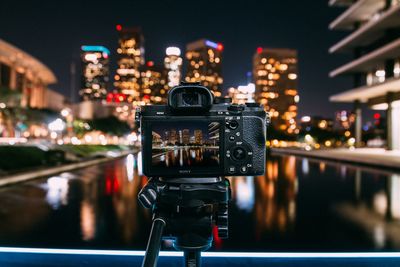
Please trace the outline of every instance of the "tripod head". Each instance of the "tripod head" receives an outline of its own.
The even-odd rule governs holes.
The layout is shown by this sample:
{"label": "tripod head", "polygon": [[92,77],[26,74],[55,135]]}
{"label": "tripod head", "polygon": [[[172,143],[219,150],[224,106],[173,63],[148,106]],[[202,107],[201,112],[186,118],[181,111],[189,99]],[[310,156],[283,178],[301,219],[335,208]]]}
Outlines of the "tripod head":
{"label": "tripod head", "polygon": [[143,264],[143,266],[155,266],[160,248],[160,243],[162,239],[169,239],[173,241],[173,245],[175,249],[184,251],[185,255],[185,261],[187,265],[195,263],[194,267],[200,265],[200,252],[210,248],[213,240],[213,228],[217,226],[219,238],[228,238],[228,202],[230,198],[230,185],[228,180],[224,178],[212,178],[190,179],[181,178],[164,180],[161,178],[151,178],[147,184],[140,192],[138,196],[139,200],[143,207],[152,209],[153,215],[153,221],[152,228]]}

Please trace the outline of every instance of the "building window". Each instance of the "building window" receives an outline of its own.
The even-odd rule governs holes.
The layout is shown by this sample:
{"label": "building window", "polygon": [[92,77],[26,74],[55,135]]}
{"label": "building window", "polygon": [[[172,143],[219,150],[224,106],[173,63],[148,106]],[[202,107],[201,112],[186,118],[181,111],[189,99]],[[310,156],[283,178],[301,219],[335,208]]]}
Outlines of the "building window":
{"label": "building window", "polygon": [[10,67],[4,64],[0,64],[0,86],[5,87],[10,87],[10,77],[11,71]]}

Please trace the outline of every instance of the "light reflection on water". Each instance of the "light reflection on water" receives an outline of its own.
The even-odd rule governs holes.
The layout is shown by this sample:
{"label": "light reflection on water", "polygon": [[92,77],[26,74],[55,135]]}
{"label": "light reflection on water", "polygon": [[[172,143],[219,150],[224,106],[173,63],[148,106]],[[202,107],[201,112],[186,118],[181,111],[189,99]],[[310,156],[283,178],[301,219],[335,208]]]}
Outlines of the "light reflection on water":
{"label": "light reflection on water", "polygon": [[[266,164],[266,175],[254,177],[230,177],[233,198],[230,207],[230,239],[218,241],[218,250],[248,250],[252,251],[291,250],[299,251],[334,250],[400,250],[399,235],[392,235],[400,230],[400,175],[386,172],[366,170],[358,167],[330,163],[290,156],[271,156]],[[0,245],[34,246],[43,247],[144,249],[150,229],[151,213],[140,207],[137,201],[137,195],[148,179],[141,175],[142,160],[140,154],[132,154],[123,159],[69,173],[30,182],[23,185],[0,189]],[[22,213],[25,220],[20,220]]]}

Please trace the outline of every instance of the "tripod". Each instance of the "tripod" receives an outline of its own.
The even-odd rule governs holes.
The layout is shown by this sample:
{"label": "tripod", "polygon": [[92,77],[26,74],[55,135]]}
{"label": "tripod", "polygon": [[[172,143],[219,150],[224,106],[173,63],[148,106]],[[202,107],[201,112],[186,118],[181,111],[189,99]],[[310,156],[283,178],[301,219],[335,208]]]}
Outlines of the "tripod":
{"label": "tripod", "polygon": [[164,180],[161,178],[151,178],[146,185],[139,193],[138,197],[141,204],[144,208],[151,208],[153,212],[153,219],[151,231],[142,265],[144,267],[152,267],[157,265],[158,256],[160,249],[162,239],[169,239],[173,241],[173,247],[184,252],[185,266],[201,266],[201,251],[205,251],[211,247],[213,239],[213,227],[218,227],[218,236],[221,238],[228,238],[228,202],[230,198],[230,185],[228,180],[224,178],[180,178]]}

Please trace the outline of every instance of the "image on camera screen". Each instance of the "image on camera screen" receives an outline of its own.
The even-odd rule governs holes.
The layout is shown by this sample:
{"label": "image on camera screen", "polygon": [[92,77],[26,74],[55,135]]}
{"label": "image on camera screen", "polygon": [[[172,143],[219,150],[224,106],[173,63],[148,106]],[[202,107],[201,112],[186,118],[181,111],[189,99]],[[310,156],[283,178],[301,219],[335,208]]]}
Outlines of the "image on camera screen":
{"label": "image on camera screen", "polygon": [[176,122],[168,121],[166,122],[158,122],[152,125],[152,166],[156,168],[174,168],[218,167],[220,163],[220,142],[219,138],[220,130],[220,123],[207,121],[182,121]]}

